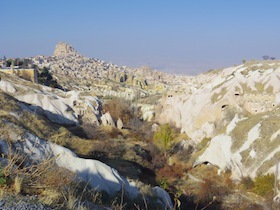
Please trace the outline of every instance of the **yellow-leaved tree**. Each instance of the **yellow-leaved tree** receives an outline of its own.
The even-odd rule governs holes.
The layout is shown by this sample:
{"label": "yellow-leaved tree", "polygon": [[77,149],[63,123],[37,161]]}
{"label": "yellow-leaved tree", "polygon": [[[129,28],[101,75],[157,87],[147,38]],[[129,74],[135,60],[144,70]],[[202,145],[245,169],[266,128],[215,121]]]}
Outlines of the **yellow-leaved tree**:
{"label": "yellow-leaved tree", "polygon": [[174,134],[174,133],[170,125],[168,124],[162,124],[155,133],[153,139],[154,142],[162,151],[163,149],[165,157],[167,152],[170,148],[171,147]]}

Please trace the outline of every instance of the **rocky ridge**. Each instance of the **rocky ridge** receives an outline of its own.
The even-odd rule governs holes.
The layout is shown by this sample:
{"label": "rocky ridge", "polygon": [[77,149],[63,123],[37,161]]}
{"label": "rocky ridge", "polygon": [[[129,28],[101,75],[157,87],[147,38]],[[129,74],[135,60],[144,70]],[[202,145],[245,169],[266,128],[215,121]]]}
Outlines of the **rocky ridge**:
{"label": "rocky ridge", "polygon": [[96,96],[86,95],[82,95],[80,91],[71,91],[65,92],[58,89],[54,89],[44,86],[36,84],[33,84],[27,81],[9,75],[1,74],[2,79],[0,82],[0,89],[14,97],[20,101],[26,103],[25,108],[33,112],[38,114],[42,114],[48,117],[52,122],[60,124],[67,124],[72,125],[79,124],[80,119],[83,119],[84,121],[88,121],[94,124],[99,125],[99,120],[102,114],[101,109],[101,102]]}
{"label": "rocky ridge", "polygon": [[190,140],[198,144],[206,138],[210,139],[206,151],[194,162],[194,167],[200,164],[209,163],[216,166],[222,170],[231,170],[233,179],[240,179],[247,176],[254,178],[259,174],[271,173],[275,170],[275,166],[278,160],[279,150],[277,142],[279,143],[279,138],[278,131],[280,127],[274,123],[279,120],[280,90],[280,61],[256,61],[233,67],[227,68],[219,71],[206,73],[196,77],[197,82],[194,90],[190,92],[182,94],[170,93],[161,100],[161,111],[157,118],[160,123],[171,123],[175,125],[188,135]]}

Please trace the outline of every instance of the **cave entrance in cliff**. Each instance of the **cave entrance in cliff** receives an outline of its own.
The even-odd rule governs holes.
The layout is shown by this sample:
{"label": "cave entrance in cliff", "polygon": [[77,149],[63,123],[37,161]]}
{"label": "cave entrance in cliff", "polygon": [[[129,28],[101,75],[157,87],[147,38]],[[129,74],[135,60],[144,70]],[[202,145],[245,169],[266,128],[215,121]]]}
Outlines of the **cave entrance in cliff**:
{"label": "cave entrance in cliff", "polygon": [[207,161],[203,161],[205,162],[202,162],[194,166],[193,168],[197,168],[198,167],[199,168],[204,167],[211,166],[213,165],[209,162]]}
{"label": "cave entrance in cliff", "polygon": [[230,105],[227,104],[225,104],[221,106],[221,109],[224,109]]}

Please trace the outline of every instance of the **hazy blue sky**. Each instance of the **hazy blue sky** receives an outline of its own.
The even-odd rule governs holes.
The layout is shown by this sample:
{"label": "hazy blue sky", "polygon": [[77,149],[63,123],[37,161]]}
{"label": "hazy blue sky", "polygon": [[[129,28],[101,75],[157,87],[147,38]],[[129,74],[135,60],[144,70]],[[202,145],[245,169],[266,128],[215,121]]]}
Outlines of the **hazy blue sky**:
{"label": "hazy blue sky", "polygon": [[0,57],[24,57],[40,55],[51,55],[57,42],[64,41],[70,44],[84,56],[98,58],[120,65],[137,66],[147,65],[165,71],[178,73],[195,74],[211,69],[225,67],[241,63],[242,60],[261,59],[263,55],[269,55],[280,59],[280,0],[274,0],[131,0],[0,0]]}

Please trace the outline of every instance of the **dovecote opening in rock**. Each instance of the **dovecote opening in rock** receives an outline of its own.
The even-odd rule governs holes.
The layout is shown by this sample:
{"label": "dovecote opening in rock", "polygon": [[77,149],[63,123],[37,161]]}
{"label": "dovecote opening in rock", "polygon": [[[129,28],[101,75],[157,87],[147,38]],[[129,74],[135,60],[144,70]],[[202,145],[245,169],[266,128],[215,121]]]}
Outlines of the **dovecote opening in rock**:
{"label": "dovecote opening in rock", "polygon": [[222,105],[221,109],[222,107],[222,110],[229,106],[228,104],[224,104],[226,105]]}
{"label": "dovecote opening in rock", "polygon": [[206,161],[199,163],[193,163],[195,164],[191,167],[195,168],[203,165],[209,166],[212,165],[210,162]]}

